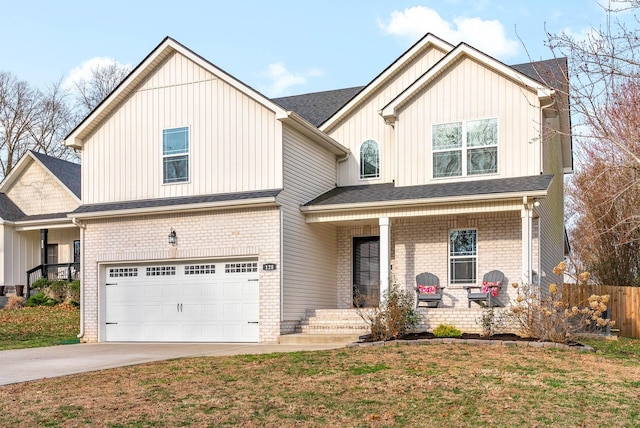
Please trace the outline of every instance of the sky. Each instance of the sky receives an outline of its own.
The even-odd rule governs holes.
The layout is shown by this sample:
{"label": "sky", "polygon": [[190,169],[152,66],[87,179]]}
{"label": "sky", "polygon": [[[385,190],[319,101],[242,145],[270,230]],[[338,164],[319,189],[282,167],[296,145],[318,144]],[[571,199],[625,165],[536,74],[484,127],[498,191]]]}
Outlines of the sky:
{"label": "sky", "polygon": [[284,96],[365,85],[429,31],[454,45],[463,41],[507,64],[514,64],[550,58],[554,55],[545,45],[546,33],[567,32],[577,37],[584,37],[590,28],[603,26],[607,15],[595,0],[320,0],[172,1],[157,0],[63,1],[3,0],[0,12],[0,71],[8,72],[36,87],[43,87],[61,79],[68,88],[74,80],[87,75],[93,65],[111,61],[133,66],[141,62],[166,36],[170,36],[246,84],[270,97]]}

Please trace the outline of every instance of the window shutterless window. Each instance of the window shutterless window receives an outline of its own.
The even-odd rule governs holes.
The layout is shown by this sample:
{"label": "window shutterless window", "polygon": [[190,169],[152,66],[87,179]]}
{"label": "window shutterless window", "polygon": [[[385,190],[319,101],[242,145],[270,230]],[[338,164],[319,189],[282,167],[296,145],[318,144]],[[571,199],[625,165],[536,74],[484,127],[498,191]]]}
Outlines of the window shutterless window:
{"label": "window shutterless window", "polygon": [[449,272],[450,284],[475,284],[477,277],[477,232],[474,228],[464,230],[454,230],[450,231],[449,257]]}
{"label": "window shutterless window", "polygon": [[167,184],[170,183],[185,182],[189,180],[189,131],[188,127],[182,127],[163,130],[163,183]]}
{"label": "window shutterless window", "polygon": [[360,147],[360,179],[380,178],[380,156],[378,143],[373,140],[366,140]]}
{"label": "window shutterless window", "polygon": [[497,151],[498,141],[497,118],[432,125],[433,178],[497,173]]}

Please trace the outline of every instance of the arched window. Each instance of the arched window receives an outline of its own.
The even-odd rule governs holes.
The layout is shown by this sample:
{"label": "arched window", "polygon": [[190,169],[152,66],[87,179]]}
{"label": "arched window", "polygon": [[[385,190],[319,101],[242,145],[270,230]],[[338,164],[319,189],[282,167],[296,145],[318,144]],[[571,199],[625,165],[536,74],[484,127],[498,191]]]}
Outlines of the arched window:
{"label": "arched window", "polygon": [[373,140],[366,140],[360,147],[360,179],[380,178],[380,156],[378,143]]}

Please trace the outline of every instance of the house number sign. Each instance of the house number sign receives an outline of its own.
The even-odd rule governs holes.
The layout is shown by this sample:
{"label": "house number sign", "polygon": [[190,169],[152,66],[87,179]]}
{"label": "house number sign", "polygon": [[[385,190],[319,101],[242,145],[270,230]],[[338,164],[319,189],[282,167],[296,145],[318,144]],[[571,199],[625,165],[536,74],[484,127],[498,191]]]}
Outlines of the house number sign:
{"label": "house number sign", "polygon": [[265,263],[267,264],[263,264],[263,270],[266,271],[272,271],[276,270],[276,264],[274,263]]}

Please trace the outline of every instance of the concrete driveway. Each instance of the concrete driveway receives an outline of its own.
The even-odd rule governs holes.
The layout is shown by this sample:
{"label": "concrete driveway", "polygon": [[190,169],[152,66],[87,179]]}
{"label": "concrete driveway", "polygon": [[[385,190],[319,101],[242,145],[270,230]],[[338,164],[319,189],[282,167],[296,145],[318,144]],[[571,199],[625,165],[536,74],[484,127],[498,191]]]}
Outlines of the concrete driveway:
{"label": "concrete driveway", "polygon": [[211,344],[171,343],[96,343],[92,344],[79,344],[27,349],[0,351],[0,385],[15,383],[124,366],[183,357],[204,356],[223,356],[247,354],[255,354],[333,349],[344,347],[344,344],[301,344],[297,345],[281,344]]}

